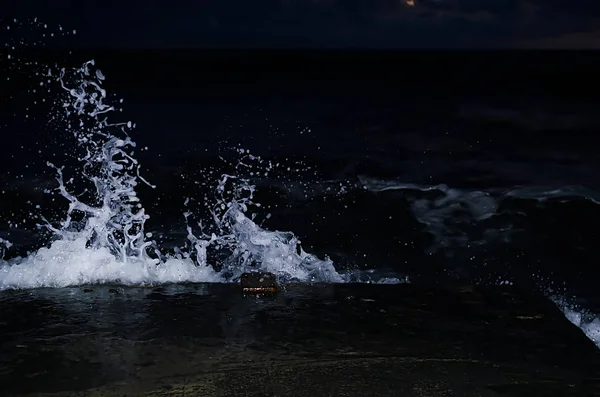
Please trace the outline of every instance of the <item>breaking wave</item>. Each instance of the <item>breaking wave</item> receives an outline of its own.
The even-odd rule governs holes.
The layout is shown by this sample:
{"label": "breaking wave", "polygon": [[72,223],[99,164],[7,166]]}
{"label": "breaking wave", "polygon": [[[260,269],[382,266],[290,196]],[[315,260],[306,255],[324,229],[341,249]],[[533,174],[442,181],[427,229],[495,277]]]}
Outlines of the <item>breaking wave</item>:
{"label": "breaking wave", "polygon": [[[70,285],[97,283],[143,284],[173,282],[214,282],[235,281],[242,273],[251,269],[272,272],[284,281],[343,282],[345,278],[337,272],[330,260],[318,258],[303,251],[298,240],[292,233],[264,230],[246,216],[249,206],[260,204],[252,202],[254,188],[246,181],[231,175],[224,175],[216,188],[215,199],[210,208],[213,224],[208,229],[199,221],[200,235],[194,234],[193,227],[188,225],[188,250],[164,254],[143,228],[148,217],[137,195],[136,188],[139,183],[150,184],[140,175],[138,162],[134,156],[135,144],[128,135],[128,131],[136,127],[132,122],[110,124],[106,115],[115,108],[105,103],[107,96],[102,84],[104,77],[100,71],[94,68],[94,61],[89,61],[80,68],[70,71],[62,69],[57,78],[66,94],[62,104],[65,115],[65,131],[73,134],[84,155],[79,158],[86,189],[77,193],[70,191],[63,176],[63,169],[48,163],[56,172],[59,193],[68,203],[66,216],[60,225],[53,225],[44,218],[42,226],[52,231],[55,240],[49,245],[24,258],[14,258],[0,267],[0,287],[5,288],[60,287]],[[212,249],[227,253],[218,273],[209,262],[208,252]],[[193,208],[184,214],[187,218],[193,216]],[[208,235],[205,229],[214,230]]]}

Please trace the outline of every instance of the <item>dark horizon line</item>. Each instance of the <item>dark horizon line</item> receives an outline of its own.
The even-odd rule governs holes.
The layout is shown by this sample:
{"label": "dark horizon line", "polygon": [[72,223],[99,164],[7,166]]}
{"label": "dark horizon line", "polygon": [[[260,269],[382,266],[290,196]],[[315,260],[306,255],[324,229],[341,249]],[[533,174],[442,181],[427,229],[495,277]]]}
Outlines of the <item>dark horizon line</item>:
{"label": "dark horizon line", "polygon": [[28,48],[11,51],[0,49],[0,58],[6,59],[8,53],[14,58],[45,61],[70,61],[83,62],[97,58],[103,61],[121,59],[126,62],[139,58],[169,64],[176,62],[206,62],[206,65],[235,61],[243,61],[246,66],[254,64],[274,65],[278,64],[290,66],[298,62],[298,66],[322,67],[326,69],[334,65],[348,67],[344,62],[351,62],[363,65],[375,65],[379,67],[388,64],[395,67],[409,67],[411,63],[442,66],[440,62],[445,63],[448,67],[473,68],[485,67],[500,68],[505,65],[511,69],[515,68],[548,70],[570,69],[581,71],[600,67],[600,51],[588,50],[381,50],[371,49],[353,50],[337,49],[333,50],[315,49],[170,49],[163,50],[149,49],[135,49],[129,50],[110,48],[90,49]]}
{"label": "dark horizon line", "polygon": [[600,89],[600,79],[597,72],[600,65],[600,51],[563,51],[545,50],[527,51],[523,50],[503,51],[432,51],[426,50],[410,51],[350,50],[300,50],[294,49],[272,50],[224,49],[184,50],[180,49],[160,50],[139,49],[135,50],[112,49],[58,50],[54,48],[38,48],[13,52],[14,58],[51,64],[59,63],[65,66],[76,67],[84,62],[94,59],[101,70],[111,75],[111,81],[120,84],[147,84],[148,75],[161,76],[171,84],[189,85],[192,81],[207,82],[269,80],[295,79],[300,80],[357,80],[353,84],[360,84],[360,80],[379,81],[383,84],[395,87],[422,89],[426,86],[435,88],[439,85],[461,87],[491,85],[500,90],[524,89],[528,87],[541,93],[550,91],[571,92],[584,91],[588,96]]}
{"label": "dark horizon line", "polygon": [[322,48],[300,47],[288,48],[280,47],[257,47],[253,48],[237,47],[169,48],[127,48],[105,47],[35,47],[29,46],[8,51],[4,48],[0,48],[0,53],[124,53],[172,53],[195,54],[200,53],[233,54],[251,53],[262,54],[269,53],[308,54],[327,55],[372,53],[393,55],[412,54],[427,54],[431,53],[453,55],[465,54],[474,55],[495,55],[499,54],[534,55],[558,54],[563,55],[581,54],[600,58],[600,52],[596,49],[586,49],[566,48],[562,49],[546,48]]}

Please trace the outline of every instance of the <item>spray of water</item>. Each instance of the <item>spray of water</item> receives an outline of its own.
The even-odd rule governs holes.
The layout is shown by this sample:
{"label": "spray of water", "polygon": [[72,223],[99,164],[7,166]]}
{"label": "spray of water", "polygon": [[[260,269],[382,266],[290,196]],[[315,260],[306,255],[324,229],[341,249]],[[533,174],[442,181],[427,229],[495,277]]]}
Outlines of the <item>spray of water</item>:
{"label": "spray of water", "polygon": [[569,302],[562,296],[553,295],[549,297],[561,310],[569,321],[582,330],[589,339],[592,340],[600,349],[600,317],[596,314],[588,311],[581,307]]}
{"label": "spray of water", "polygon": [[0,259],[4,259],[6,251],[7,250],[11,248],[12,244],[10,241],[0,238]]}
{"label": "spray of water", "polygon": [[62,103],[66,116],[64,126],[65,133],[71,132],[83,154],[80,160],[83,179],[89,186],[77,195],[69,190],[63,176],[63,169],[47,163],[56,170],[59,194],[69,202],[66,216],[60,225],[54,226],[43,217],[43,226],[51,230],[55,238],[51,244],[24,258],[16,258],[0,267],[0,288],[20,288],[50,286],[61,286],[90,283],[110,283],[143,284],[157,282],[214,281],[219,278],[209,268],[200,268],[188,261],[158,260],[160,254],[153,241],[147,241],[143,226],[148,218],[136,194],[136,187],[140,182],[149,184],[139,175],[139,165],[133,154],[135,144],[128,135],[128,131],[136,126],[130,122],[114,124],[108,122],[107,116],[114,108],[106,104],[106,91],[101,87],[104,77],[100,71],[93,69],[95,63],[91,61],[74,70],[61,70],[57,79],[64,91]]}
{"label": "spray of water", "polygon": [[[132,257],[148,261],[147,250],[152,243],[144,241],[144,224],[148,218],[135,190],[139,180],[149,185],[139,174],[139,164],[130,151],[135,148],[135,144],[128,135],[127,130],[134,127],[131,122],[115,124],[109,124],[106,118],[100,118],[115,108],[105,104],[106,92],[101,86],[104,77],[99,70],[95,70],[95,76],[91,76],[90,67],[94,65],[94,61],[89,61],[74,72],[79,79],[75,88],[70,88],[65,85],[65,69],[62,70],[58,79],[69,96],[63,105],[68,117],[67,130],[73,133],[79,146],[85,148],[86,154],[81,160],[84,177],[93,184],[95,191],[92,196],[97,205],[86,204],[69,192],[65,186],[62,170],[49,163],[47,164],[57,170],[60,194],[69,201],[66,219],[62,223],[60,228],[55,228],[47,222],[47,226],[63,240],[72,241],[78,239],[85,239],[89,247],[94,249],[107,248],[118,260],[125,261]],[[86,221],[81,229],[73,224],[73,212],[80,212]],[[115,136],[114,129],[121,133],[122,137]]]}
{"label": "spray of water", "polygon": [[[224,174],[218,184],[212,201],[207,203],[212,223],[208,226],[201,221],[197,222],[197,228],[200,232],[200,237],[195,236],[188,221],[188,238],[194,248],[198,263],[206,262],[208,248],[214,248],[223,258],[221,274],[226,280],[236,280],[245,272],[254,270],[267,271],[278,275],[281,281],[340,282],[346,281],[335,269],[332,261],[328,259],[322,260],[302,250],[299,239],[292,233],[266,230],[258,225],[253,218],[245,215],[252,206],[260,207],[260,203],[254,202],[255,187],[246,180],[233,175]],[[186,220],[192,213],[186,211]],[[213,231],[210,235],[207,229]]]}
{"label": "spray of water", "polygon": [[[107,103],[107,96],[103,86],[104,77],[91,60],[79,68],[69,71],[62,69],[56,79],[64,90],[62,107],[65,114],[64,131],[72,133],[82,154],[80,158],[81,175],[89,187],[76,194],[68,188],[70,180],[66,181],[61,167],[48,163],[55,170],[59,193],[68,203],[66,215],[60,225],[54,225],[43,217],[41,226],[49,229],[55,238],[51,244],[24,258],[14,259],[0,267],[0,288],[18,288],[73,285],[91,283],[148,284],[170,282],[207,282],[236,281],[244,271],[257,270],[274,272],[281,281],[341,282],[345,279],[336,270],[329,259],[322,260],[303,251],[297,238],[291,233],[265,230],[245,215],[250,206],[261,206],[254,202],[254,187],[246,180],[233,175],[223,175],[218,184],[212,202],[206,201],[211,216],[208,222],[197,221],[192,227],[193,208],[184,214],[188,222],[188,248],[171,253],[162,253],[150,234],[143,230],[148,217],[135,191],[140,182],[152,186],[139,173],[139,164],[134,155],[135,144],[128,134],[135,126],[132,122],[110,124],[107,115],[115,109]],[[220,264],[209,263],[209,251],[219,252]]]}

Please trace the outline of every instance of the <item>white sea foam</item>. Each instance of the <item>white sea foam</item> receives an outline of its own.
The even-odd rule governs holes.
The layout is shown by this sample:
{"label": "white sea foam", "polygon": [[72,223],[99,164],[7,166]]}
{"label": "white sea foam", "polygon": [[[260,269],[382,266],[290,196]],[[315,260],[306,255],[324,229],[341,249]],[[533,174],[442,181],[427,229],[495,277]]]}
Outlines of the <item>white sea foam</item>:
{"label": "white sea foam", "polygon": [[[470,246],[484,245],[489,243],[493,240],[500,242],[507,242],[511,241],[513,234],[520,230],[512,228],[512,224],[500,224],[496,227],[487,227],[483,235],[469,235],[469,230],[473,230],[472,225],[492,219],[497,215],[508,214],[514,215],[509,208],[501,209],[506,199],[512,198],[536,200],[541,202],[549,200],[556,200],[574,198],[584,199],[596,204],[600,204],[600,194],[590,189],[580,186],[545,187],[541,186],[515,187],[508,189],[495,188],[483,190],[476,190],[452,188],[444,184],[434,185],[424,185],[372,178],[362,175],[357,178],[364,189],[374,192],[396,191],[400,190],[406,192],[405,197],[411,204],[412,213],[417,221],[425,225],[428,231],[434,236],[435,240],[428,249],[428,253],[434,253],[441,249]],[[424,194],[410,194],[417,192]]]}
{"label": "white sea foam", "polygon": [[223,281],[210,267],[199,267],[190,260],[170,259],[162,263],[133,257],[129,257],[125,260],[118,258],[105,247],[92,248],[87,246],[88,242],[85,238],[55,240],[49,247],[43,247],[29,257],[6,264],[0,268],[0,288],[16,288],[61,287],[86,284],[107,283],[115,283],[141,285],[152,283]]}
{"label": "white sea foam", "polygon": [[583,331],[587,337],[595,343],[598,348],[600,348],[600,317],[580,307],[570,304],[563,298],[556,296],[551,297],[553,301],[563,312],[568,320]]}

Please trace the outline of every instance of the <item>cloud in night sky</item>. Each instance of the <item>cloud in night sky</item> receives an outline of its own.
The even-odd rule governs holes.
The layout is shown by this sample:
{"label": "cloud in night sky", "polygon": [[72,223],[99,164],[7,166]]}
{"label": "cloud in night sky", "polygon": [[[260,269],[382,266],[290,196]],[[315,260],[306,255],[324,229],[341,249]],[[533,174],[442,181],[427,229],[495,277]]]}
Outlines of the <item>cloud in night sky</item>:
{"label": "cloud in night sky", "polygon": [[22,0],[3,8],[5,17],[12,18],[38,17],[80,32],[68,45],[78,47],[143,48],[282,48],[291,47],[314,48],[600,48],[600,2],[596,0],[374,0],[266,0],[257,2],[222,0],[186,1],[182,0],[147,0],[143,2],[116,1]]}

